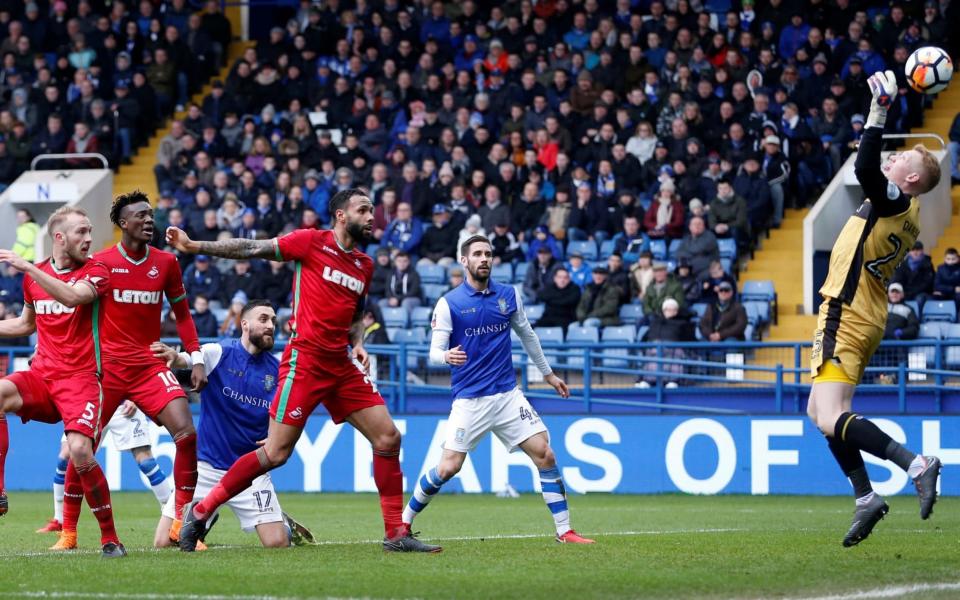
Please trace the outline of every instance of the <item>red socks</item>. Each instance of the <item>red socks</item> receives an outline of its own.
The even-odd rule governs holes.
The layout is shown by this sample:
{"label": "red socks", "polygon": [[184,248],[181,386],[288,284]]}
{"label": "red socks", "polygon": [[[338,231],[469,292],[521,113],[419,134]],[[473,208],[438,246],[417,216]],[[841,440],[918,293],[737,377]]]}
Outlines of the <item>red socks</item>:
{"label": "red socks", "polygon": [[196,432],[191,434],[175,439],[176,452],[173,469],[173,475],[175,486],[175,513],[180,519],[183,505],[189,503],[193,498],[198,476],[197,469],[197,452],[196,448],[197,440]]}
{"label": "red socks", "polygon": [[210,515],[221,505],[251,485],[254,479],[270,470],[262,466],[256,451],[240,456],[219,482],[202,501],[195,505],[194,514],[201,519],[205,519]]}
{"label": "red socks", "polygon": [[101,545],[110,542],[119,543],[113,520],[112,507],[109,489],[104,475],[98,463],[94,459],[87,463],[79,466],[75,469],[82,483],[86,500],[98,522],[101,530]]}
{"label": "red socks", "polygon": [[5,471],[5,462],[7,457],[9,446],[9,436],[7,423],[5,414],[0,411],[0,493],[5,489],[5,481],[4,477]]}
{"label": "red socks", "polygon": [[62,527],[64,531],[76,533],[77,529],[77,525],[84,495],[84,490],[81,478],[72,461],[69,461],[66,472],[64,486],[63,523]]}
{"label": "red socks", "polygon": [[403,474],[400,466],[399,451],[386,451],[373,449],[373,475],[379,494],[386,535],[388,539],[395,537],[404,526],[402,521],[403,501]]}

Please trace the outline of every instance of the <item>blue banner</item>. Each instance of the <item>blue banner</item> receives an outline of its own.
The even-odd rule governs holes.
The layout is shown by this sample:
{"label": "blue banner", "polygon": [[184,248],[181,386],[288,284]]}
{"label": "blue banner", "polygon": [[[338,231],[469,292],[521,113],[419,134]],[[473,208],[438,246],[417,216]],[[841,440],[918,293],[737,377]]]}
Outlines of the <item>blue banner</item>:
{"label": "blue banner", "polygon": [[[804,417],[614,416],[544,416],[567,488],[573,492],[739,494],[849,494],[850,487],[833,460],[821,433]],[[311,417],[290,461],[271,475],[278,491],[375,491],[370,444],[350,426],[335,426],[324,414]],[[522,492],[540,489],[536,469],[523,453],[510,454],[491,434],[470,454],[460,474],[443,488],[448,491],[475,493],[500,491],[508,484]],[[11,441],[5,481],[10,489],[50,490],[61,432],[59,427],[32,423],[25,425],[9,418]],[[871,419],[892,437],[915,451],[938,455],[945,465],[960,464],[960,417],[920,417],[888,416]],[[398,416],[395,423],[404,435],[401,459],[408,493],[417,478],[439,462],[446,419],[439,416]],[[130,455],[114,449],[109,433],[98,455],[112,489],[137,490],[146,484]],[[893,465],[864,454],[876,490],[883,495],[915,492],[905,473]],[[173,442],[166,432],[151,425],[155,454],[168,475],[172,470]],[[954,477],[952,467],[945,468],[941,494],[960,495],[960,478]]]}

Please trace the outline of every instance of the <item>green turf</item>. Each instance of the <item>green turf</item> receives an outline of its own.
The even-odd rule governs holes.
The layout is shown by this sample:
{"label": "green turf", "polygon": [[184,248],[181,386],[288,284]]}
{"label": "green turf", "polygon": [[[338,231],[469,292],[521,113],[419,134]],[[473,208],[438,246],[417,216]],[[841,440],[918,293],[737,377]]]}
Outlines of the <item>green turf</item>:
{"label": "green turf", "polygon": [[[174,550],[148,550],[159,510],[152,496],[145,493],[118,493],[113,496],[119,532],[131,555],[122,561],[103,561],[96,552],[98,535],[90,513],[81,515],[80,552],[57,556],[46,551],[55,536],[33,533],[49,516],[49,494],[11,492],[11,512],[0,520],[0,597],[41,597],[41,593],[85,593],[58,597],[185,599],[203,600],[205,596],[492,598],[732,597],[747,598],[849,593],[884,586],[959,581],[960,547],[957,542],[960,499],[941,499],[930,522],[920,521],[915,497],[891,498],[891,512],[862,546],[846,550],[839,544],[851,517],[852,501],[847,498],[781,497],[577,496],[570,499],[576,529],[597,539],[595,546],[558,545],[553,541],[551,520],[538,495],[505,500],[489,496],[441,496],[415,523],[425,540],[441,540],[445,551],[438,555],[384,555],[376,540],[382,535],[377,497],[366,494],[281,494],[284,508],[313,529],[325,546],[263,551],[254,536],[241,533],[233,516],[227,513],[210,536],[211,551],[187,555]],[[960,589],[936,594],[928,592],[910,597],[958,597]]]}

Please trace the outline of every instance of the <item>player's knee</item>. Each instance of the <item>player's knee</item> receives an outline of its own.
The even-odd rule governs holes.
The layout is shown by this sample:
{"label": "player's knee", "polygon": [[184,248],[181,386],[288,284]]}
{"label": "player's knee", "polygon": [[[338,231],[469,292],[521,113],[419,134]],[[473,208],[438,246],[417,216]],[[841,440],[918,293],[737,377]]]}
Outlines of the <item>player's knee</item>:
{"label": "player's knee", "polygon": [[462,467],[462,460],[452,459],[442,459],[437,467],[437,473],[442,480],[445,481],[450,479],[458,474]]}
{"label": "player's knee", "polygon": [[94,459],[92,440],[81,435],[70,435],[67,442],[70,458],[75,465],[83,465]]}
{"label": "player's knee", "polygon": [[275,535],[262,539],[262,545],[266,548],[286,548],[290,546],[290,541],[285,531],[281,534]]}
{"label": "player's knee", "polygon": [[399,431],[396,427],[391,427],[392,430],[381,433],[376,436],[373,441],[373,448],[378,451],[391,452],[399,451],[402,437]]}
{"label": "player's knee", "polygon": [[551,447],[548,445],[536,456],[533,459],[538,469],[549,469],[556,466],[556,457]]}
{"label": "player's knee", "polygon": [[176,430],[171,433],[175,443],[182,443],[192,437],[195,438],[196,432],[193,422],[190,420],[176,425]]}
{"label": "player's knee", "polygon": [[18,389],[10,380],[0,380],[0,416],[6,413],[13,413],[17,411],[21,408],[22,404]]}
{"label": "player's knee", "polygon": [[163,533],[158,531],[155,535],[155,538],[153,544],[155,548],[164,548],[172,546],[172,543],[169,538],[169,532]]}
{"label": "player's knee", "polygon": [[279,467],[286,463],[292,454],[293,446],[270,446],[269,444],[258,450],[258,454],[261,465],[269,469],[274,469]]}

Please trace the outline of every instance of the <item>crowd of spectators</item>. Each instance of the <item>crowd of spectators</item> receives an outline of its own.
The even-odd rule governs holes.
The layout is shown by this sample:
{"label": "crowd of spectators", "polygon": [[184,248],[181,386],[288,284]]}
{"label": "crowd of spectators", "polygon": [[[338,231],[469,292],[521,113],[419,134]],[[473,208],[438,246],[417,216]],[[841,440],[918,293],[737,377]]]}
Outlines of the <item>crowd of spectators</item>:
{"label": "crowd of spectators", "polygon": [[[217,69],[231,38],[230,25],[215,0],[208,1],[198,13],[184,1],[127,3],[121,0],[105,3],[99,0],[26,1],[0,4],[0,191],[12,182],[37,154],[96,152],[105,155],[114,167],[129,160],[136,148],[147,141],[161,122]],[[91,163],[81,159],[69,159],[64,165],[78,169]]]}

